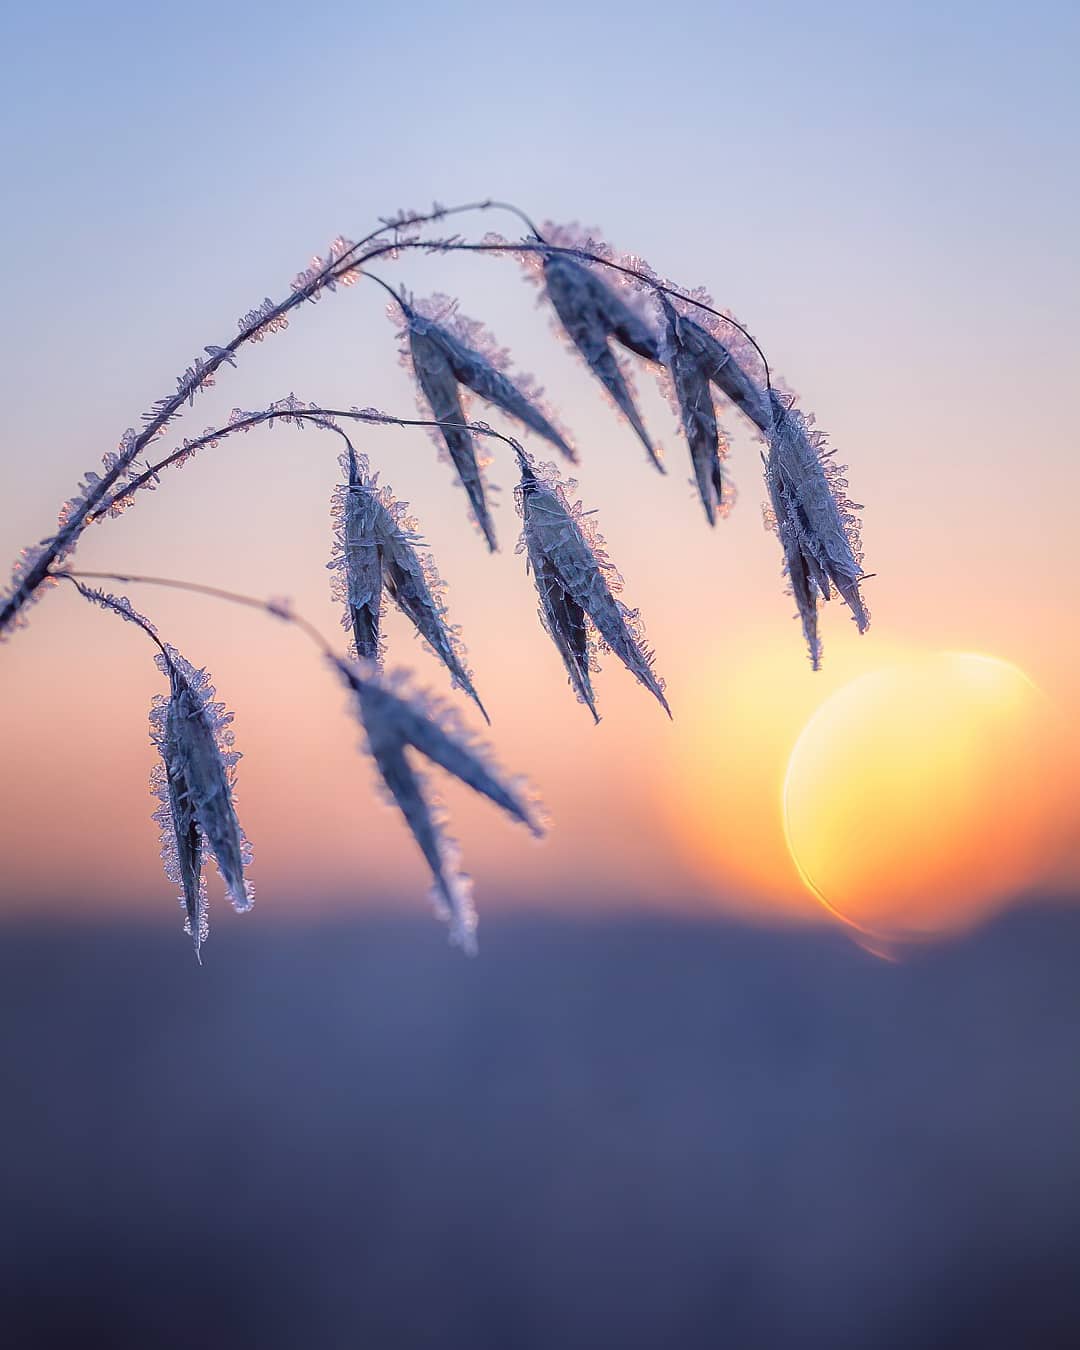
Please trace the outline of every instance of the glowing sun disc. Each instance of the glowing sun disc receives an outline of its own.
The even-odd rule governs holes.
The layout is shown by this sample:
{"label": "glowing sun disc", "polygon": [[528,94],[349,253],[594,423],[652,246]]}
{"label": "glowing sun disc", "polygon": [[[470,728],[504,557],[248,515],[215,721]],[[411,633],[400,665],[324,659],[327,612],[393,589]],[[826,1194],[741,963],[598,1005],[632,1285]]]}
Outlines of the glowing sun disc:
{"label": "glowing sun disc", "polygon": [[806,885],[835,916],[870,938],[906,942],[964,929],[1034,882],[1060,853],[1072,803],[1060,719],[1052,704],[1022,671],[1004,660],[972,653],[937,653],[861,676],[832,694],[810,718],[790,754],[782,790],[783,823],[789,851]]}

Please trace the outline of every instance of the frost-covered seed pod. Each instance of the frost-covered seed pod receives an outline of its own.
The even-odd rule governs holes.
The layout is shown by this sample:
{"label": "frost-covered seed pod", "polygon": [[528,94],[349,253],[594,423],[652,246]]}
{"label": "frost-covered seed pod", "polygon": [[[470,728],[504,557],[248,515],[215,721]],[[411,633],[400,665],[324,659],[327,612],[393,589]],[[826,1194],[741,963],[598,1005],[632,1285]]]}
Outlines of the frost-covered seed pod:
{"label": "frost-covered seed pod", "polygon": [[444,352],[456,379],[485,401],[497,407],[552,444],[573,462],[576,457],[574,449],[566,438],[540,409],[512,380],[481,353],[472,349],[441,325],[429,322],[426,333]]}
{"label": "frost-covered seed pod", "polygon": [[169,878],[181,886],[180,899],[185,911],[185,930],[192,936],[197,958],[208,932],[207,898],[202,855],[202,836],[195,814],[193,799],[186,779],[179,745],[167,735],[160,746],[162,762],[151,784],[163,798],[163,807],[155,815],[162,827],[162,836],[169,864],[166,868]]}
{"label": "frost-covered seed pod", "polygon": [[669,371],[682,425],[689,446],[696,484],[709,524],[713,526],[724,497],[724,484],[720,452],[721,441],[710,384],[708,366],[698,351],[683,341],[681,318],[661,293],[661,308],[665,320],[664,359]]}
{"label": "frost-covered seed pod", "polygon": [[472,435],[463,425],[467,420],[462,407],[456,379],[448,358],[441,345],[421,326],[409,320],[408,336],[413,368],[422,393],[435,419],[444,424],[440,429],[451,460],[468,497],[473,514],[491,551],[496,549],[496,540],[486,496],[482,473]]}
{"label": "frost-covered seed pod", "polygon": [[812,424],[788,401],[772,390],[769,395],[773,423],[769,436],[769,465],[783,486],[801,551],[807,558],[824,596],[828,598],[830,582],[849,606],[860,633],[869,626],[869,616],[859,592],[859,581],[863,575],[857,508],[842,493],[842,469],[830,461],[832,452],[825,449],[825,437],[812,429]]}
{"label": "frost-covered seed pod", "polygon": [[622,580],[606,555],[604,541],[580,502],[571,505],[568,495],[577,484],[560,480],[553,464],[534,466],[522,456],[522,477],[516,493],[524,528],[518,551],[526,551],[539,594],[541,620],[564,660],[572,686],[597,719],[590,677],[597,653],[584,636],[590,624],[599,648],[608,648],[657,699],[671,716],[662,681],[656,676],[637,612],[629,610],[613,593],[621,589]]}
{"label": "frost-covered seed pod", "polygon": [[766,392],[747,372],[724,343],[699,324],[682,314],[677,314],[678,337],[680,346],[696,359],[708,379],[764,434],[768,435],[772,422],[772,413]]}
{"label": "frost-covered seed pod", "polygon": [[416,751],[491,801],[539,836],[544,832],[540,813],[520,782],[505,778],[485,749],[462,726],[452,711],[408,688],[405,675],[380,676],[373,667],[357,667],[335,658],[333,664],[356,698],[356,709],[366,733],[367,746],[390,799],[401,811],[435,878],[433,894],[437,909],[450,922],[452,939],[469,952],[475,951],[475,911],[472,903],[470,878],[460,870],[457,844],[446,834],[444,818],[421,773],[414,768],[407,752]]}
{"label": "frost-covered seed pod", "polygon": [[611,336],[638,354],[656,361],[660,360],[659,341],[609,287],[585,267],[562,254],[552,253],[544,256],[543,271],[546,292],[567,335],[636,433],[656,467],[663,471],[662,461],[645,428],[624,375],[607,341]]}
{"label": "frost-covered seed pod", "polygon": [[161,827],[162,855],[167,876],[182,887],[181,899],[187,916],[186,929],[192,934],[197,954],[207,934],[206,894],[201,862],[206,852],[213,858],[234,908],[244,912],[253,903],[253,890],[243,874],[252,853],[237,818],[235,806],[235,766],[241,755],[233,748],[232,714],[218,701],[206,670],[197,670],[169,646],[156,662],[170,681],[170,695],[156,697],[151,712],[151,737],[162,758],[151,778],[151,787],[161,803],[153,817]]}
{"label": "frost-covered seed pod", "polygon": [[822,649],[818,633],[818,585],[810,563],[802,551],[798,531],[792,519],[787,493],[776,467],[766,460],[766,482],[772,509],[772,526],[781,544],[784,555],[784,567],[797,608],[813,669],[820,669]]}
{"label": "frost-covered seed pod", "polygon": [[446,588],[429,550],[424,547],[416,522],[407,515],[407,504],[397,501],[388,487],[379,485],[377,475],[369,475],[366,459],[357,457],[351,448],[340,459],[349,481],[336,487],[333,500],[334,544],[329,568],[335,572],[332,594],[344,603],[343,626],[352,633],[358,659],[382,664],[381,601],[383,589],[413,624],[420,637],[448,670],[455,686],[464,690],[488,719],[475,688],[459,635],[449,622],[445,599]]}

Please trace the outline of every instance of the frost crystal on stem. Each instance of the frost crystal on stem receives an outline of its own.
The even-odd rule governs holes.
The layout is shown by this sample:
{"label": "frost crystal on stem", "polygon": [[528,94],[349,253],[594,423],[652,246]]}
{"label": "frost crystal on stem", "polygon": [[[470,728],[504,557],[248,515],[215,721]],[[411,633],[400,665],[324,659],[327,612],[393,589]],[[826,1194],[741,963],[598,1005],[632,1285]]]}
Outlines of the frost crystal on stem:
{"label": "frost crystal on stem", "polygon": [[585,511],[581,502],[570,503],[569,495],[577,488],[574,480],[561,481],[553,464],[533,465],[522,453],[520,457],[521,479],[515,493],[524,527],[517,551],[526,553],[539,596],[541,621],[562,656],[573,689],[599,722],[591,680],[601,650],[608,648],[672,715],[664,694],[664,683],[653,671],[653,656],[646,644],[638,611],[629,609],[615,596],[622,588],[622,579],[606,554],[605,545],[591,514]]}
{"label": "frost crystal on stem", "polygon": [[444,814],[422,775],[409,760],[409,750],[419,753],[491,801],[538,836],[544,834],[543,816],[522,782],[504,777],[485,748],[472,738],[452,709],[411,689],[408,674],[400,671],[384,677],[371,664],[358,666],[332,657],[333,665],[355,697],[355,705],[366,735],[366,744],[391,802],[401,811],[434,877],[433,897],[437,910],[449,921],[452,939],[470,953],[475,951],[476,916],[472,901],[471,879],[460,869],[457,843],[446,834]]}

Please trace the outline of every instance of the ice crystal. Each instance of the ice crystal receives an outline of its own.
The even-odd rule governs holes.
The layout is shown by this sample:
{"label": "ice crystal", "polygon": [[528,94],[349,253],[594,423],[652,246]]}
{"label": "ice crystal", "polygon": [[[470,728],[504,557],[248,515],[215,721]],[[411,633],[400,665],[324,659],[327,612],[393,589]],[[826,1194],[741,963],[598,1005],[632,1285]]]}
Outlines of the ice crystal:
{"label": "ice crystal", "polygon": [[80,584],[78,588],[84,597],[128,622],[133,623],[151,635],[156,636],[157,628],[148,618],[135,609],[128,597],[115,595],[102,589]]}
{"label": "ice crystal", "polygon": [[[210,360],[205,360],[199,355],[177,380],[177,396],[181,402],[187,401],[189,407],[194,403],[194,396],[202,389],[212,389],[216,381],[212,371],[223,362],[228,362],[229,366],[236,366],[236,358],[227,347],[205,347],[201,350],[206,352]],[[162,408],[158,403],[154,408]]]}
{"label": "ice crystal", "polygon": [[[26,547],[20,551],[13,567],[10,583],[0,594],[0,608],[4,608],[18,597],[19,603],[10,610],[0,628],[0,642],[6,642],[13,633],[27,626],[30,608],[38,603],[44,591],[57,583],[46,579],[30,592],[25,589],[27,581],[48,553],[52,540],[37,545]],[[71,553],[69,548],[56,556],[62,561]]]}
{"label": "ice crystal", "polygon": [[306,420],[296,414],[308,411],[318,405],[306,403],[291,392],[287,396],[273,402],[268,406],[266,421],[272,427],[276,421],[303,429]]}
{"label": "ice crystal", "polygon": [[309,292],[305,298],[318,301],[324,291],[334,292],[338,283],[347,286],[355,285],[360,276],[360,266],[346,268],[332,276],[326,274],[347,255],[353,252],[357,245],[341,236],[331,241],[326,259],[314,255],[308,268],[301,271],[292,281],[293,292]]}
{"label": "ice crystal", "polygon": [[252,905],[253,891],[243,872],[251,860],[251,850],[235,813],[235,766],[241,755],[234,748],[233,715],[219,702],[207,671],[196,669],[170,646],[155,659],[170,682],[169,696],[156,695],[150,713],[150,735],[162,758],[151,775],[151,788],[160,804],[152,816],[161,828],[162,856],[167,877],[182,888],[180,899],[186,914],[185,929],[192,937],[197,955],[207,934],[206,889],[201,867],[204,853],[212,855],[233,906],[242,912]]}
{"label": "ice crystal", "polygon": [[410,761],[410,752],[416,752],[491,801],[540,837],[545,827],[540,811],[520,781],[507,778],[498,768],[487,749],[470,735],[453,709],[412,688],[409,674],[398,671],[384,677],[370,664],[356,665],[331,657],[333,665],[355,697],[356,710],[366,733],[366,750],[371,754],[389,800],[401,811],[434,877],[433,898],[438,912],[450,923],[452,939],[470,953],[474,951],[476,918],[470,878],[461,870],[458,846],[446,833],[444,812],[422,775]]}
{"label": "ice crystal", "polygon": [[599,721],[591,680],[600,652],[610,649],[643,686],[652,692],[670,716],[662,681],[653,671],[653,656],[646,644],[640,615],[615,597],[622,589],[622,578],[612,564],[592,514],[569,498],[578,485],[572,480],[560,480],[554,464],[533,465],[522,456],[522,475],[515,494],[524,527],[517,551],[526,553],[539,596],[541,622],[560,652],[574,691]]}
{"label": "ice crystal", "polygon": [[268,335],[288,328],[289,322],[285,314],[280,312],[280,306],[267,296],[261,304],[249,311],[239,319],[238,326],[241,333],[246,335],[250,341],[261,342]]}
{"label": "ice crystal", "polygon": [[[139,476],[142,467],[135,461],[136,432],[132,428],[124,433],[116,451],[107,453],[102,460],[103,474],[91,470],[85,473],[76,494],[63,504],[58,514],[58,527],[62,532],[81,518],[80,514],[98,498],[106,479],[116,471],[109,493],[111,497],[116,496],[129,483]],[[113,502],[93,514],[94,519],[118,517],[131,505],[132,497],[124,497],[121,501]]]}
{"label": "ice crystal", "polygon": [[350,633],[356,658],[381,664],[383,653],[381,611],[383,590],[409,619],[429,650],[447,667],[454,685],[464,690],[488,718],[475,689],[457,628],[449,623],[445,598],[446,586],[420,534],[418,522],[408,514],[407,503],[396,500],[389,487],[378,483],[378,475],[369,474],[366,458],[355,454],[350,447],[339,459],[347,481],[334,489],[333,502],[332,594],[344,607],[342,625]]}

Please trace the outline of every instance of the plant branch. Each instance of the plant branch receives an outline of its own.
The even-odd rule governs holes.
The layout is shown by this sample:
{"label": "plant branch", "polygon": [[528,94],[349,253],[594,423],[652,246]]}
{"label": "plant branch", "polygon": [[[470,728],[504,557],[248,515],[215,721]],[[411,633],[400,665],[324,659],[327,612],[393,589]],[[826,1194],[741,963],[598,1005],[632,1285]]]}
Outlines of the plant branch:
{"label": "plant branch", "polygon": [[647,273],[577,247],[567,247],[545,243],[538,237],[538,243],[468,243],[459,239],[403,241],[394,245],[380,246],[364,255],[353,265],[361,266],[375,258],[392,254],[405,249],[422,249],[428,252],[442,253],[456,251],[488,253],[508,252],[512,253],[531,252],[541,254],[557,254],[600,265],[642,282],[652,289],[712,315],[737,330],[750,342],[762,362],[767,390],[771,387],[771,370],[765,354],[755,338],[739,323],[730,316]]}
{"label": "plant branch", "polygon": [[506,443],[520,457],[524,452],[519,442],[484,423],[439,421],[435,419],[401,418],[374,410],[345,410],[313,406],[309,408],[271,408],[248,414],[234,422],[209,431],[183,445],[146,470],[113,496],[91,519],[101,519],[115,506],[157,477],[163,469],[228,436],[264,424],[271,426],[277,420],[311,423],[344,436],[342,429],[334,425],[334,419],[345,419],[375,426],[420,427],[460,429]]}
{"label": "plant branch", "polygon": [[133,610],[125,608],[113,598],[89,588],[81,584],[83,579],[98,579],[124,581],[128,579],[105,573],[73,573],[65,570],[50,572],[50,577],[69,581],[88,602],[110,609],[128,621],[132,622],[148,635],[159,649],[170,670],[174,664],[167,648],[163,643],[152,625],[144,617]]}
{"label": "plant branch", "polygon": [[[144,419],[143,429],[124,443],[114,462],[90,487],[56,534],[45,540],[9,595],[0,604],[0,635],[8,631],[26,605],[47,578],[56,562],[68,556],[89,520],[100,518],[99,506],[143,450],[166,427],[187,400],[191,404],[223,364],[233,365],[235,353],[245,344],[255,339],[301,304],[316,297],[353,273],[358,264],[354,254],[388,231],[397,232],[470,210],[507,209],[524,218],[517,207],[487,199],[449,207],[435,204],[429,213],[407,213],[381,222],[380,226],[344,253],[332,258],[281,301],[253,311],[241,325],[240,332],[223,346],[206,346],[208,360],[199,359],[180,379],[175,393],[155,403]],[[388,253],[409,241],[401,240],[380,250]]]}
{"label": "plant branch", "polygon": [[338,659],[331,645],[315,626],[282,602],[268,601],[222,588],[177,579],[133,574],[90,571],[72,572],[67,570],[50,573],[55,577],[71,581],[87,599],[99,604],[103,603],[137,624],[153,638],[171,666],[167,650],[149,625],[139,616],[129,612],[80,584],[85,580],[104,580],[122,584],[146,584],[189,592],[258,610],[298,627],[317,645],[322,653],[334,659]]}

